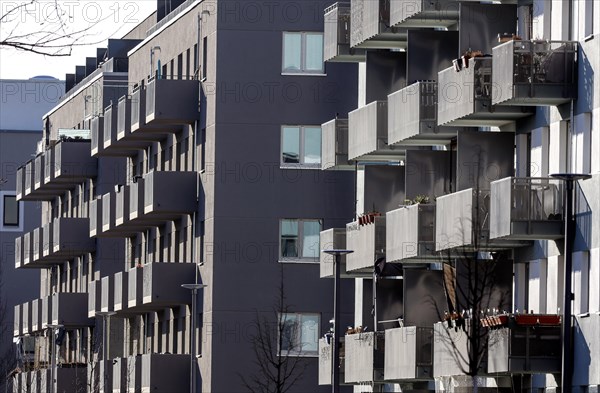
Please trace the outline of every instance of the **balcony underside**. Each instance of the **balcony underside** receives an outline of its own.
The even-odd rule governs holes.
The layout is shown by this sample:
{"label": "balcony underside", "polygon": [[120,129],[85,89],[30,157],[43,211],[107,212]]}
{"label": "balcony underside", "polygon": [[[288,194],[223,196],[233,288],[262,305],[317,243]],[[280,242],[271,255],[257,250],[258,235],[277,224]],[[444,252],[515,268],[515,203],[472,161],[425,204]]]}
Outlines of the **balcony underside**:
{"label": "balcony underside", "polygon": [[450,120],[443,124],[439,124],[440,126],[471,127],[501,127],[524,117],[531,115],[531,113],[508,106],[495,106],[491,112],[487,103],[485,104],[481,103],[476,105],[475,110],[470,114]]}

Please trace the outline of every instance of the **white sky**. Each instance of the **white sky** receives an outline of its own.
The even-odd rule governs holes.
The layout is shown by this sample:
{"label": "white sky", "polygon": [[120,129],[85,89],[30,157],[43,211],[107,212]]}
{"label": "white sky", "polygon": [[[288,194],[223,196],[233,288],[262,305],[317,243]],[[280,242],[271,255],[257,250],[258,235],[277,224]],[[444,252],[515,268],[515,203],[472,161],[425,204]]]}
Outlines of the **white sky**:
{"label": "white sky", "polygon": [[[91,34],[82,41],[87,45],[74,47],[71,56],[63,57],[53,57],[39,55],[0,46],[0,79],[27,79],[40,75],[48,75],[63,80],[66,73],[74,73],[76,65],[85,65],[85,57],[96,57],[96,47],[106,47],[106,39],[111,38],[120,38],[148,16],[156,9],[156,0],[101,0],[97,1],[85,0],[74,1],[59,0],[59,10],[67,19],[67,33],[91,27],[87,34]],[[55,30],[58,20],[54,0],[36,0],[34,4],[23,10],[7,21],[2,21],[0,28],[0,38],[5,39],[9,31],[14,31],[12,35],[34,32],[44,29]],[[4,15],[18,3],[29,3],[30,1],[16,0],[18,1],[2,0],[0,4],[0,17]]]}

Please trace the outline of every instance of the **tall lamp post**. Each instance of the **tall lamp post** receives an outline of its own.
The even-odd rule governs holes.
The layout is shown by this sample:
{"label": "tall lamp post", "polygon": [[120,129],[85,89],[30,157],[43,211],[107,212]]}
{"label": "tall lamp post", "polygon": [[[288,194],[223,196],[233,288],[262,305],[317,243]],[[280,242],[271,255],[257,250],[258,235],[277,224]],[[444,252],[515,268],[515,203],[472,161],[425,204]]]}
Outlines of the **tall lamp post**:
{"label": "tall lamp post", "polygon": [[576,224],[573,212],[573,205],[575,189],[574,186],[576,181],[592,178],[586,174],[558,173],[550,176],[563,181],[565,186],[563,201],[564,217],[565,221],[564,246],[564,269],[563,276],[564,284],[562,338],[562,356],[561,379],[561,387],[563,393],[571,393],[572,389],[573,360],[572,345],[572,302],[574,298],[572,291],[572,256],[575,240]]}
{"label": "tall lamp post", "polygon": [[199,284],[183,284],[180,286],[186,289],[191,290],[192,294],[191,316],[190,317],[191,321],[190,358],[190,393],[196,393],[196,370],[197,366],[196,359],[196,314],[196,306],[198,290],[206,287],[207,285],[203,284]]}
{"label": "tall lamp post", "polygon": [[48,324],[47,327],[51,330],[52,334],[51,343],[51,380],[50,393],[55,393],[56,379],[56,369],[57,363],[56,356],[57,358],[56,349],[56,330],[65,327],[61,324]]}
{"label": "tall lamp post", "polygon": [[107,369],[109,357],[109,346],[110,322],[110,318],[117,313],[113,311],[106,311],[102,312],[96,312],[96,316],[102,317],[103,321],[103,338],[102,342],[103,348],[103,360],[105,363],[103,379],[104,385],[104,391],[107,391],[108,377]]}
{"label": "tall lamp post", "polygon": [[341,336],[340,317],[340,286],[341,264],[341,257],[354,252],[353,250],[339,249],[330,249],[321,251],[324,253],[334,256],[334,335],[333,344],[332,377],[332,393],[339,393],[340,387],[339,375],[340,361],[339,357],[340,353],[340,345],[339,341]]}

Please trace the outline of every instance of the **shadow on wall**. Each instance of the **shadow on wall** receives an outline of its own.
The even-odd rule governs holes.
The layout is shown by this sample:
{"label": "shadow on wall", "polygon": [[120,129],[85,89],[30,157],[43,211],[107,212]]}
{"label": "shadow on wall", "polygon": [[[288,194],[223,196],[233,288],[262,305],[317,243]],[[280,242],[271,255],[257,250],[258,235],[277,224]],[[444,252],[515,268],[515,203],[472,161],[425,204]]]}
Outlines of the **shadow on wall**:
{"label": "shadow on wall", "polygon": [[583,46],[579,44],[578,63],[578,98],[576,101],[575,113],[589,112],[592,111],[593,106],[594,86],[594,72],[588,56]]}
{"label": "shadow on wall", "polygon": [[[586,251],[593,248],[592,239],[593,224],[592,221],[592,208],[590,207],[586,193],[578,182],[575,187],[574,209],[576,225],[575,244],[574,251]],[[593,192],[591,187],[586,187],[588,194],[591,190]],[[588,180],[588,182],[595,182],[595,180]]]}

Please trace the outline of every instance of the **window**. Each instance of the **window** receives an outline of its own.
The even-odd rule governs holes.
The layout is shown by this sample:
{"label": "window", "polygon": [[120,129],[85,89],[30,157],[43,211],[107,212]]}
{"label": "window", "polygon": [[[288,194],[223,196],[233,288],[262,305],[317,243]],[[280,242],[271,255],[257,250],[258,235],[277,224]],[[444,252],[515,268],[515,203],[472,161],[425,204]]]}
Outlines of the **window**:
{"label": "window", "polygon": [[281,134],[281,165],[293,167],[302,166],[320,168],[321,160],[321,127],[317,126],[283,126]]}
{"label": "window", "polygon": [[318,262],[320,250],[320,242],[321,220],[307,220],[283,219],[280,223],[280,258],[283,260],[305,260],[311,262]]}
{"label": "window", "polygon": [[0,192],[0,231],[13,232],[22,231],[23,213],[21,203],[16,200],[16,192]]}
{"label": "window", "polygon": [[323,33],[315,32],[283,32],[283,50],[282,73],[305,73],[324,74],[323,51]]}
{"label": "window", "polygon": [[280,336],[279,347],[283,355],[308,356],[318,356],[318,342],[320,334],[320,316],[317,314],[291,313],[280,314],[279,326],[282,330]]}

